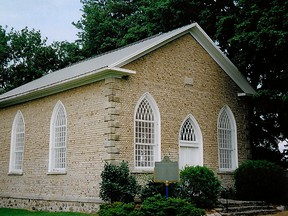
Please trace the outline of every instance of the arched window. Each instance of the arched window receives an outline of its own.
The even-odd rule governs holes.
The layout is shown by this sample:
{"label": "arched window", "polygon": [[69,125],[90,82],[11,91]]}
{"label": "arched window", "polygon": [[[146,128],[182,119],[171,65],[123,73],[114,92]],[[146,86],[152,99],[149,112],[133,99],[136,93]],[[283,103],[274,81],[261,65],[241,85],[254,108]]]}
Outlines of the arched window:
{"label": "arched window", "polygon": [[61,101],[58,101],[54,108],[51,119],[50,128],[50,142],[49,163],[49,172],[66,172],[66,164],[67,132],[67,117],[66,113],[65,108]]}
{"label": "arched window", "polygon": [[193,121],[192,121],[191,117],[190,117],[186,119],[182,125],[180,132],[180,139],[181,143],[186,143],[191,145],[195,144],[197,145],[196,133],[195,129],[193,125]]}
{"label": "arched window", "polygon": [[237,142],[236,128],[236,124],[234,116],[231,110],[228,106],[224,106],[221,110],[218,117],[217,130],[218,128],[218,148],[219,168],[220,170],[227,171],[235,170],[237,168],[238,164]]}
{"label": "arched window", "polygon": [[199,126],[196,120],[192,115],[188,115],[183,122],[180,128],[179,137],[179,166],[182,170],[185,166],[194,166],[198,165],[202,166],[203,164],[203,147],[202,134]]}
{"label": "arched window", "polygon": [[134,118],[134,125],[135,157],[135,168],[154,168],[154,162],[160,159],[160,117],[159,110],[155,101],[149,93],[145,93],[138,102],[136,106]]}
{"label": "arched window", "polygon": [[14,119],[12,128],[11,139],[10,161],[9,168],[9,173],[22,174],[23,170],[23,158],[24,152],[25,132],[25,125],[23,116],[21,112],[22,111],[18,111]]}

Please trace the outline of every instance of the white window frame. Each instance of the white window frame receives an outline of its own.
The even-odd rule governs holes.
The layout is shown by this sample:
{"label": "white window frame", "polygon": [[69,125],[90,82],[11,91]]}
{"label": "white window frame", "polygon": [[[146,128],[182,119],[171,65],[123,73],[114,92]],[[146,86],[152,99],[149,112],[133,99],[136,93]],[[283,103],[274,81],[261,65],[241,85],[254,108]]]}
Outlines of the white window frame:
{"label": "white window frame", "polygon": [[[220,111],[218,116],[217,125],[217,131],[218,153],[218,160],[219,170],[225,172],[234,171],[238,166],[238,159],[237,138],[237,128],[235,118],[230,108],[226,104]],[[226,118],[226,125],[228,126],[220,126],[224,124],[222,122],[224,117]],[[223,145],[231,145],[227,147],[223,147]],[[227,157],[226,161],[224,161],[226,156]],[[224,116],[222,115],[226,115],[226,117]]]}
{"label": "white window frame", "polygon": [[[55,106],[52,113],[50,125],[50,133],[49,154],[49,164],[48,173],[62,174],[66,174],[67,160],[67,115],[66,110],[62,102],[58,101]],[[58,125],[57,119],[58,115],[62,108],[64,119],[62,119],[63,123],[62,123]],[[61,146],[56,146],[56,140],[58,138],[59,145]],[[59,152],[60,155],[57,160],[57,158],[56,153]],[[59,128],[58,133],[59,137],[57,137],[57,128],[58,130]],[[63,165],[64,162],[64,167]]]}
{"label": "white window frame", "polygon": [[[199,148],[199,166],[203,166],[203,138],[201,130],[198,123],[192,114],[189,114],[184,120],[181,125],[179,132],[179,158],[180,156],[180,148],[183,147],[195,148]],[[180,137],[182,137],[182,131],[184,126],[187,121],[190,121],[194,131],[195,140],[190,141],[184,140]],[[181,166],[179,162],[179,168]],[[180,162],[180,157],[179,160]]]}
{"label": "white window frame", "polygon": [[[161,124],[160,119],[160,113],[156,102],[152,96],[152,95],[147,92],[141,96],[137,103],[135,107],[134,116],[134,166],[136,171],[138,170],[149,171],[153,171],[155,163],[155,162],[160,160],[161,156],[161,139],[160,128]],[[146,143],[147,138],[146,140],[142,142],[139,142],[139,135],[137,136],[136,134],[137,128],[137,123],[141,122],[143,126],[143,124],[147,123],[147,125],[153,125],[153,131],[151,132],[154,136],[153,141],[149,140],[149,143]],[[146,100],[150,106],[152,110],[154,116],[154,120],[152,121],[146,122],[140,119],[137,119],[137,114],[139,107],[144,99],[145,100]],[[152,145],[153,151],[152,160],[150,164],[150,161],[145,159],[146,155],[140,156],[137,152],[137,147],[145,148],[145,146],[149,146]],[[136,157],[143,157],[143,166],[139,165],[140,161],[136,159],[138,158]],[[148,161],[148,166],[147,164]]]}
{"label": "white window frame", "polygon": [[19,109],[14,118],[11,135],[10,156],[9,170],[9,174],[17,174],[22,175],[23,173],[23,164],[24,156],[25,136],[25,123],[24,118],[22,113]]}

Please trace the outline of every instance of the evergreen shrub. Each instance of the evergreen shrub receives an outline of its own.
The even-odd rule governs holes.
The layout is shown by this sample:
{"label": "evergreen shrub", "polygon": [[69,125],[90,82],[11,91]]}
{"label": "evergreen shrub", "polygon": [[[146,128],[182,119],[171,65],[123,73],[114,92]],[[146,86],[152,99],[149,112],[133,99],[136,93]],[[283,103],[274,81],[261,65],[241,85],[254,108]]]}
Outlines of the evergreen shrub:
{"label": "evergreen shrub", "polygon": [[197,208],[192,204],[187,202],[187,201],[175,198],[165,198],[159,194],[158,195],[145,199],[141,206],[136,209],[133,203],[127,204],[117,202],[112,204],[104,204],[100,206],[100,210],[98,213],[99,216],[151,216],[149,215],[158,216],[186,216],[190,215],[197,216],[201,216],[205,215],[205,210]]}
{"label": "evergreen shrub", "polygon": [[195,204],[197,207],[204,208],[208,208],[206,209],[213,208],[217,203],[218,199],[221,189],[221,184],[218,178],[214,175],[213,171],[206,167],[198,166],[186,166],[180,173],[180,198],[186,199],[190,202]]}
{"label": "evergreen shrub", "polygon": [[114,202],[115,203],[108,204],[104,204],[100,205],[100,210],[98,211],[98,215],[101,216],[144,216],[141,212],[140,214],[138,209],[134,209],[134,203],[130,203]]}
{"label": "evergreen shrub", "polygon": [[239,199],[246,200],[256,200],[274,202],[281,202],[284,200],[286,189],[285,174],[284,170],[280,166],[268,161],[262,160],[248,160],[240,165],[234,172],[236,195]]}
{"label": "evergreen shrub", "polygon": [[205,211],[202,209],[197,208],[192,204],[184,200],[177,198],[166,198],[158,194],[158,195],[145,199],[141,207],[141,212],[146,216],[150,215],[157,216],[188,216],[188,215],[199,216],[205,215]]}
{"label": "evergreen shrub", "polygon": [[140,187],[136,181],[135,177],[130,174],[129,170],[128,165],[126,162],[122,161],[119,165],[114,165],[110,163],[105,163],[104,168],[104,169],[101,174],[102,181],[100,184],[100,196],[104,201],[108,201],[112,203],[115,202],[122,202],[126,203],[133,202],[135,197],[138,192]]}

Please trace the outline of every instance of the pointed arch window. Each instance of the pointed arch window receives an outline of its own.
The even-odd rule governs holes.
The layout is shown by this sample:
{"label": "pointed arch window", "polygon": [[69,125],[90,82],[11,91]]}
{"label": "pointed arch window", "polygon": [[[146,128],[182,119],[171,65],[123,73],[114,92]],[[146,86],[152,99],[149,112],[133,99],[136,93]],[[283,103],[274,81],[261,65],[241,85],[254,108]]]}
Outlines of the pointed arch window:
{"label": "pointed arch window", "polygon": [[160,158],[160,117],[158,108],[153,98],[150,94],[146,93],[141,97],[136,106],[134,118],[134,125],[135,157],[135,168],[154,168],[154,162]]}
{"label": "pointed arch window", "polygon": [[195,143],[197,142],[196,137],[196,133],[194,128],[193,123],[191,118],[187,118],[185,122],[183,124],[180,131],[180,139],[182,143],[191,143],[189,144]]}
{"label": "pointed arch window", "polygon": [[62,172],[66,173],[66,163],[67,141],[67,117],[65,108],[61,101],[58,101],[54,108],[51,119],[50,128],[50,142],[49,163],[49,172],[57,172],[61,173]]}
{"label": "pointed arch window", "polygon": [[222,108],[219,114],[217,126],[218,134],[218,151],[219,165],[219,169],[225,171],[235,170],[237,168],[238,164],[237,145],[236,124],[234,116],[231,110],[228,106],[224,106],[226,107]]}
{"label": "pointed arch window", "polygon": [[22,174],[23,172],[23,159],[24,153],[25,133],[25,125],[23,116],[21,112],[22,111],[18,111],[14,119],[12,128],[11,139],[10,161],[9,168],[9,173],[16,174]]}
{"label": "pointed arch window", "polygon": [[202,166],[203,164],[203,147],[202,134],[199,126],[195,118],[190,114],[185,118],[185,119],[182,124],[179,133],[179,166],[180,168],[184,168],[186,166],[194,166],[198,165]]}

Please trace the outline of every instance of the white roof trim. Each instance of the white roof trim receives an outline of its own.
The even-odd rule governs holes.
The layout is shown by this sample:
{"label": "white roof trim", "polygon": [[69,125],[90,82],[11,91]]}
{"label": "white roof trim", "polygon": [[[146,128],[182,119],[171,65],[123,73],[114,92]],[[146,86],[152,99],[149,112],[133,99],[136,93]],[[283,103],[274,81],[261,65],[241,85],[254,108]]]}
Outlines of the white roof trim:
{"label": "white roof trim", "polygon": [[124,76],[131,75],[136,73],[135,71],[114,67],[106,67],[98,70],[87,73],[74,77],[70,79],[64,80],[48,85],[25,92],[24,92],[3,98],[0,102],[0,107],[4,107],[12,105],[21,103],[27,101],[43,97],[57,93],[62,92],[66,90],[81,86],[102,80],[108,77],[112,77],[121,78]]}

